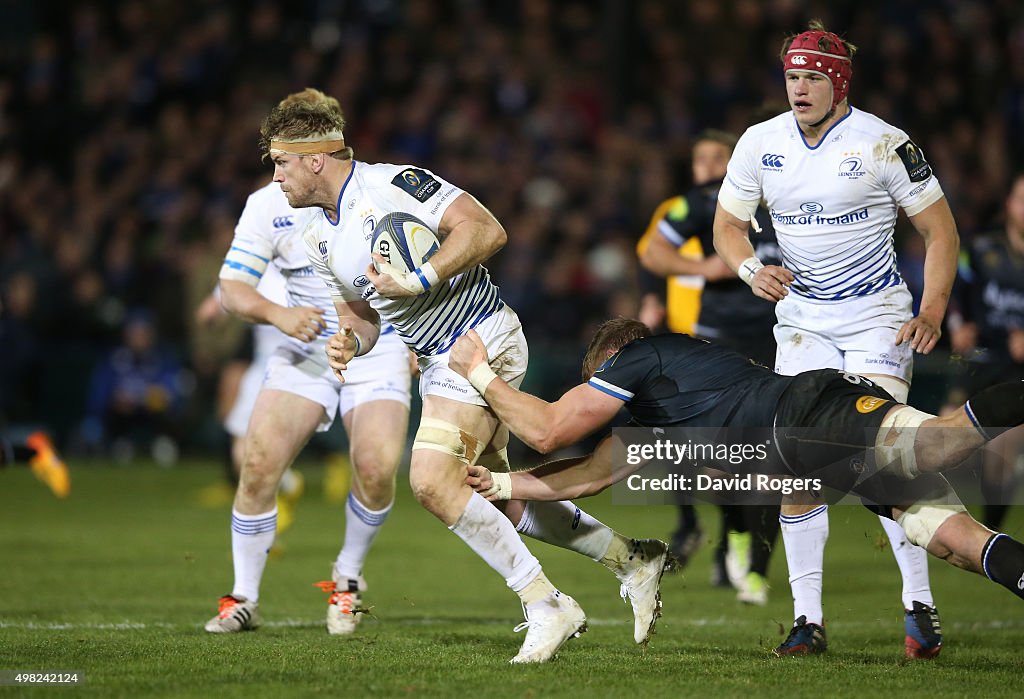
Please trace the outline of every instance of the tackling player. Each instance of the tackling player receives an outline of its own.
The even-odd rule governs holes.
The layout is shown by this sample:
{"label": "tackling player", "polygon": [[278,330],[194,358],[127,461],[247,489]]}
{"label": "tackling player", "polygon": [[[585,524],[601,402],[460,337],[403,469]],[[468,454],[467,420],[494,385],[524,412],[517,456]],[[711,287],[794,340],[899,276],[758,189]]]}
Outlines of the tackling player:
{"label": "tackling player", "polygon": [[[677,334],[655,336],[639,321],[619,318],[600,326],[583,360],[583,382],[552,404],[517,390],[492,372],[487,347],[473,331],[458,339],[451,353],[451,368],[472,382],[510,431],[542,453],[570,445],[608,424],[625,406],[635,425],[660,429],[715,428],[718,433],[731,427],[770,429],[771,437],[766,460],[750,459],[729,462],[732,474],[780,474],[801,479],[817,475],[824,486],[860,495],[871,510],[895,521],[915,544],[958,567],[982,574],[1024,599],[1024,545],[1005,534],[992,532],[972,519],[940,472],[954,468],[993,438],[1024,421],[1024,381],[1002,383],[982,391],[948,417],[935,417],[903,404],[866,378],[831,368],[782,377],[736,353],[703,341]],[[592,455],[548,463],[526,472],[490,473],[481,464],[469,467],[466,482],[491,500],[518,498],[547,500],[593,495],[643,467],[644,460],[614,459],[614,436],[604,439]]]}
{"label": "tackling player", "polygon": [[[937,342],[956,268],[958,238],[952,214],[922,150],[902,131],[848,104],[854,47],[813,20],[808,31],[786,38],[781,53],[791,111],[749,128],[738,142],[720,192],[714,227],[714,243],[719,255],[760,297],[777,302],[776,371],[789,376],[808,369],[837,368],[868,376],[903,403],[909,392],[914,351],[929,353]],[[777,649],[780,654],[805,654],[826,650],[821,599],[824,546],[828,535],[827,505],[823,501],[802,505],[784,499],[781,519],[797,622],[789,640]],[[941,651],[941,635],[928,578],[926,552],[909,544],[902,531],[886,518],[881,518],[902,573],[906,657],[931,658]],[[918,316],[913,316],[911,294],[897,271],[893,235],[898,207],[903,209],[926,243],[925,286]],[[748,229],[754,212],[763,200],[770,211],[784,262],[781,266],[762,263],[749,242]]]}
{"label": "tackling player", "polygon": [[[505,243],[505,230],[475,198],[420,167],[360,162],[344,142],[342,115],[315,105],[293,104],[274,109],[261,127],[261,147],[275,164],[275,179],[293,207],[313,207],[305,236],[310,261],[329,286],[339,316],[340,330],[328,341],[328,360],[341,381],[348,382],[349,367],[378,344],[383,318],[419,357],[422,415],[411,456],[410,482],[416,499],[485,560],[521,598],[528,621],[516,628],[529,630],[514,663],[545,662],[569,638],[585,630],[586,618],[578,604],[551,584],[516,532],[585,554],[612,569],[622,584],[622,593],[632,604],[635,617],[634,636],[638,644],[647,642],[660,609],[658,585],[668,557],[663,542],[625,539],[570,503],[508,508],[508,518],[463,484],[465,466],[479,461],[496,470],[507,469],[507,432],[468,382],[447,368],[447,352],[458,335],[476,326],[496,356],[496,366],[512,383],[520,382],[527,368],[528,350],[517,316],[503,301],[481,263]],[[417,269],[403,272],[379,260],[380,274],[373,267],[369,248],[373,231],[384,216],[395,211],[412,214],[437,232],[442,245],[430,260]]]}

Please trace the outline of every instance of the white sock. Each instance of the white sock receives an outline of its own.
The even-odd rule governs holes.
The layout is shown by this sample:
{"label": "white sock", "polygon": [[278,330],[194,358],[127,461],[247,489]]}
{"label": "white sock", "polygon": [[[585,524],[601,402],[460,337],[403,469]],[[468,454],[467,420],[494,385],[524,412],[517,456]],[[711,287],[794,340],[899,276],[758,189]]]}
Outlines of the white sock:
{"label": "white sock", "polygon": [[598,562],[603,558],[616,534],[613,530],[591,516],[569,501],[547,502],[538,502],[532,501],[527,503],[524,511],[516,530],[525,536],[585,555]]}
{"label": "white sock", "polygon": [[234,586],[231,594],[235,597],[242,597],[255,603],[259,596],[259,587],[270,549],[274,543],[277,524],[277,510],[276,505],[270,512],[256,515],[246,515],[232,509],[232,549],[234,572]]}
{"label": "white sock", "polygon": [[794,619],[805,615],[807,622],[821,625],[823,617],[822,604],[822,586],[824,547],[829,533],[827,505],[823,505],[807,513],[791,516],[779,515],[789,573],[789,579],[794,601]]}
{"label": "white sock", "polygon": [[493,569],[501,575],[512,590],[518,592],[522,590],[542,572],[540,564],[527,548],[506,516],[475,491],[471,496],[463,513],[450,529],[458,536]]}
{"label": "white sock", "polygon": [[345,506],[345,532],[343,546],[334,564],[334,576],[336,580],[359,578],[363,564],[371,546],[393,506],[393,502],[380,511],[371,510],[364,505],[350,492]]}
{"label": "white sock", "polygon": [[892,550],[898,564],[903,579],[902,598],[904,609],[911,610],[915,600],[934,607],[928,571],[927,551],[923,548],[915,545],[907,540],[903,529],[894,521],[882,516],[878,517],[889,538]]}

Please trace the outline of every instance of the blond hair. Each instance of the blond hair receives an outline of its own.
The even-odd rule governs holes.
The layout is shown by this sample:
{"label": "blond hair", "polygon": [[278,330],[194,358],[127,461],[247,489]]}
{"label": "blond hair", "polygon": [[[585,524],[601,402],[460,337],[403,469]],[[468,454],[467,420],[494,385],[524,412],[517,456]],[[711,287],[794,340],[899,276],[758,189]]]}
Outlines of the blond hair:
{"label": "blond hair", "polygon": [[[346,121],[338,100],[314,88],[306,88],[302,91],[290,94],[280,101],[261,124],[259,145],[264,158],[269,157],[272,141],[293,141],[312,140],[316,137],[342,133],[346,125]],[[354,154],[352,147],[347,146],[329,154],[334,158],[344,160],[352,158]]]}
{"label": "blond hair", "polygon": [[647,326],[637,320],[620,317],[606,321],[599,326],[585,353],[582,366],[582,377],[585,382],[589,380],[608,357],[609,351],[616,352],[629,343],[637,339],[650,336],[651,332]]}

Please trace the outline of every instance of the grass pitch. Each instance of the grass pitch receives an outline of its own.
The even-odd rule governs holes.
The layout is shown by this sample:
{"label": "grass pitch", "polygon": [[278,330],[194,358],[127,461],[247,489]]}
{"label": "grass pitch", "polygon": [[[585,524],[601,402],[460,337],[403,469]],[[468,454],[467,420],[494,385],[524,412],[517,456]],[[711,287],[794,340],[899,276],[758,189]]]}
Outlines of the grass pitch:
{"label": "grass pitch", "polygon": [[[711,546],[707,543],[684,573],[666,576],[662,587],[666,611],[646,652],[633,644],[630,609],[617,597],[617,581],[599,565],[543,544],[531,543],[553,582],[578,600],[591,618],[589,632],[568,643],[550,665],[509,667],[523,636],[511,633],[521,614],[515,595],[452,534],[417,505],[402,481],[396,506],[367,563],[365,603],[372,608],[355,638],[329,638],[323,627],[325,595],[311,584],[327,577],[341,540],[341,508],[320,498],[320,468],[306,468],[307,488],[295,525],[282,536],[283,553],[269,562],[260,597],[266,626],[255,632],[225,636],[205,634],[201,625],[216,612],[216,599],[231,589],[229,503],[212,508],[199,502],[199,490],[218,481],[219,466],[195,463],[174,470],[83,464],[74,469],[72,498],[56,501],[24,468],[0,471],[0,671],[80,671],[86,680],[77,687],[0,688],[0,695],[109,697],[462,696],[490,697],[877,696],[1019,696],[1024,667],[1024,604],[1001,587],[932,560],[932,579],[947,641],[940,659],[928,663],[903,661],[899,576],[875,517],[859,507],[832,507],[824,595],[830,648],[826,657],[778,660],[768,656],[792,621],[783,552],[776,552],[771,571],[772,597],[767,608],[740,607],[730,592],[708,586]],[[675,522],[674,508],[615,506],[607,496],[580,503],[605,522],[630,535],[667,537]],[[718,526],[714,511],[702,509],[702,523],[710,539]],[[1007,532],[1022,537],[1024,513],[1012,512]]]}

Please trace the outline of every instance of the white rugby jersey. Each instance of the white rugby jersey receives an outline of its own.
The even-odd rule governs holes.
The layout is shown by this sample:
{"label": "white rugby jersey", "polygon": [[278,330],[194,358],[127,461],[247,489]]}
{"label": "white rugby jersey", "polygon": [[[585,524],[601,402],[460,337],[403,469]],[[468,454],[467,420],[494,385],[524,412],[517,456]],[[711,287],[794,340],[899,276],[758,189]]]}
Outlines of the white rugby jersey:
{"label": "white rugby jersey", "polygon": [[896,266],[893,236],[898,206],[913,216],[944,196],[922,152],[904,132],[867,113],[851,108],[850,113],[832,126],[815,147],[808,146],[791,111],[749,128],[741,137],[730,160],[722,191],[746,202],[763,200],[771,215],[784,264],[796,277],[790,290],[801,297],[817,301],[830,301],[868,295],[903,283]]}
{"label": "white rugby jersey", "polygon": [[306,229],[305,238],[309,259],[336,299],[343,301],[367,300],[382,318],[393,326],[404,342],[420,356],[432,356],[447,351],[458,337],[504,306],[497,287],[491,282],[487,270],[480,265],[439,284],[420,296],[392,299],[380,296],[369,282],[366,272],[371,263],[370,248],[372,233],[378,222],[388,213],[401,212],[415,216],[436,232],[446,209],[463,191],[419,167],[353,162],[353,168],[340,193],[337,206],[338,221],[331,221],[319,207]]}

